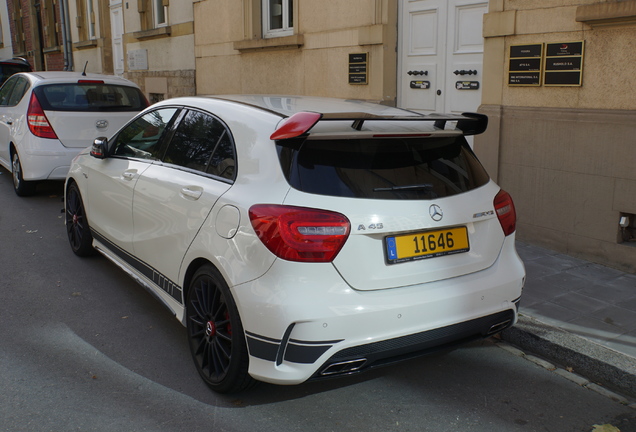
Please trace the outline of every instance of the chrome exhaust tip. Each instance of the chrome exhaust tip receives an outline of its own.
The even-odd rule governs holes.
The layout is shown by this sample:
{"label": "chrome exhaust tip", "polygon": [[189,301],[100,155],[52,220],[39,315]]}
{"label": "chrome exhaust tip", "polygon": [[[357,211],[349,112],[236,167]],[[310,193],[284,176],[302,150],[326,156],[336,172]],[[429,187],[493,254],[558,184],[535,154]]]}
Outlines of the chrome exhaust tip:
{"label": "chrome exhaust tip", "polygon": [[360,370],[367,361],[367,359],[365,358],[358,359],[352,360],[333,363],[329,365],[320,372],[320,376],[326,376],[351,373]]}
{"label": "chrome exhaust tip", "polygon": [[509,319],[496,324],[495,324],[491,326],[487,333],[487,335],[491,335],[499,332],[510,326],[510,325],[512,321]]}

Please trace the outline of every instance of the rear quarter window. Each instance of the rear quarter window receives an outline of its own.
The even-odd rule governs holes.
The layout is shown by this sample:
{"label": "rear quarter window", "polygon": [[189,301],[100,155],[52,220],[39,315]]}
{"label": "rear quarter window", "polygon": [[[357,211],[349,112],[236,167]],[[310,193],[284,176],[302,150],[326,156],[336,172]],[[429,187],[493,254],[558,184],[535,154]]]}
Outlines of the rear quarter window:
{"label": "rear quarter window", "polygon": [[24,66],[20,65],[8,64],[0,64],[0,84],[4,83],[8,78],[14,74],[22,72],[28,72],[32,69],[28,66],[24,65]]}
{"label": "rear quarter window", "polygon": [[40,86],[34,90],[44,110],[63,111],[127,111],[138,112],[147,107],[147,101],[140,90],[134,87],[120,85],[96,83],[66,83]]}
{"label": "rear quarter window", "polygon": [[329,196],[397,200],[433,199],[463,193],[484,185],[489,181],[489,177],[463,137],[462,135],[449,137],[366,139],[343,140],[309,140],[292,143],[279,142],[279,156],[283,170],[291,186],[304,192]]}

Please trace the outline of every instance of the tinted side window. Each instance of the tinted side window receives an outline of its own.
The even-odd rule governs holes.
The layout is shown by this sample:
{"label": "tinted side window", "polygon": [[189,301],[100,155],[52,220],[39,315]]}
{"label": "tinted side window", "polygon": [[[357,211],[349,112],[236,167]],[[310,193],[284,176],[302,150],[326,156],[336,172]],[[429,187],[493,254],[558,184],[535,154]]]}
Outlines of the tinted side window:
{"label": "tinted side window", "polygon": [[161,146],[161,137],[178,110],[175,108],[165,108],[150,112],[138,118],[128,125],[117,135],[113,144],[114,148],[114,155],[156,160],[160,160],[163,153]]}
{"label": "tinted side window", "polygon": [[213,155],[207,170],[208,173],[231,180],[235,178],[235,158],[233,142],[227,130],[226,130],[219,140],[217,147]]}
{"label": "tinted side window", "polygon": [[1,83],[8,79],[12,75],[21,72],[28,72],[31,70],[29,66],[14,65],[10,64],[0,65],[0,83]]}
{"label": "tinted side window", "polygon": [[17,77],[17,81],[15,86],[7,103],[8,106],[14,106],[18,104],[28,89],[30,84],[26,78],[19,76],[21,77]]}
{"label": "tinted side window", "polygon": [[0,89],[0,106],[7,106],[11,93],[17,81],[18,77],[13,77],[8,79]]}
{"label": "tinted side window", "polygon": [[280,161],[291,186],[304,192],[333,196],[378,199],[431,199],[459,194],[483,185],[489,181],[488,175],[468,146],[463,136],[450,137],[412,138],[407,139],[309,140],[294,148],[279,147]]}
{"label": "tinted side window", "polygon": [[226,128],[222,122],[211,115],[197,111],[189,111],[179,124],[164,156],[164,162],[173,164],[219,176],[229,179],[233,179],[234,173],[234,157],[232,141]]}

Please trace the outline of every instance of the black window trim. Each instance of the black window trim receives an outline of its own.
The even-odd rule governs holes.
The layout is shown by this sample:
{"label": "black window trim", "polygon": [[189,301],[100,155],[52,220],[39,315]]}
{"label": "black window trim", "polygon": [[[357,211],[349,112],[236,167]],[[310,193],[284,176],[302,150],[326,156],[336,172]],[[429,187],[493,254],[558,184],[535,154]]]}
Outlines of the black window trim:
{"label": "black window trim", "polygon": [[[161,166],[181,171],[199,175],[229,184],[233,184],[236,180],[236,176],[238,164],[237,158],[236,143],[229,127],[221,118],[205,110],[196,107],[180,105],[162,105],[154,109],[141,112],[127,123],[109,140],[108,147],[108,156],[113,158],[138,161]],[[210,116],[219,121],[223,126],[232,143],[232,148],[235,164],[235,174],[233,179],[229,179],[202,171],[175,164],[163,162],[169,145],[179,125],[185,116],[190,111],[197,111]],[[178,110],[170,121],[159,140],[159,144],[161,149],[161,159],[147,159],[130,156],[116,155],[114,153],[115,143],[119,134],[123,129],[137,120],[151,112],[168,108],[174,108]],[[219,144],[217,141],[213,154]],[[209,160],[206,165],[206,169],[209,164]]]}
{"label": "black window trim", "polygon": [[158,141],[161,149],[161,158],[165,157],[165,152],[167,148],[166,141],[169,137],[171,139],[175,129],[175,125],[178,124],[183,114],[185,107],[181,105],[167,105],[165,106],[156,107],[155,109],[145,110],[139,113],[125,124],[108,142],[108,157],[130,160],[141,161],[148,163],[162,163],[162,160],[139,158],[131,156],[117,155],[114,153],[115,149],[115,144],[121,132],[127,127],[142,117],[152,112],[168,108],[168,109],[173,108],[177,110],[164,130]]}
{"label": "black window trim", "polygon": [[32,83],[26,76],[18,74],[14,74],[5,81],[2,86],[3,87],[9,80],[14,79],[15,83],[14,83],[8,96],[7,100],[11,100],[16,87],[21,79],[25,80],[27,82],[27,86],[25,88],[23,93],[16,103],[12,105],[6,104],[0,106],[3,107],[14,107],[18,105],[29,91],[32,87]]}
{"label": "black window trim", "polygon": [[[163,150],[163,154],[161,160],[155,162],[155,164],[164,166],[182,171],[201,175],[205,177],[221,181],[228,184],[233,184],[236,180],[236,176],[238,164],[237,158],[236,145],[233,135],[229,127],[220,117],[200,108],[189,106],[182,106],[183,110],[182,112],[174,122],[168,137],[168,135],[162,136],[161,140],[167,140],[167,144]],[[232,144],[232,149],[235,166],[235,174],[233,179],[229,179],[205,172],[200,170],[184,167],[180,165],[164,162],[163,159],[164,158],[171,141],[180,123],[189,111],[196,111],[212,117],[221,123],[230,139]],[[210,158],[213,156],[220,142],[217,142]],[[206,164],[206,171],[209,165],[210,160]]]}

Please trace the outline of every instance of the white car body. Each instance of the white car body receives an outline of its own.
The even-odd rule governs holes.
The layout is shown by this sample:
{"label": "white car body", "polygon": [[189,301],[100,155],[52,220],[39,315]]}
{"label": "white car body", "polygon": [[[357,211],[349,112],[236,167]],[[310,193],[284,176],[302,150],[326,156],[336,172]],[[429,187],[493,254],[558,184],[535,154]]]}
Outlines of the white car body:
{"label": "white car body", "polygon": [[[490,179],[471,191],[437,199],[418,200],[351,198],[304,192],[292,186],[284,174],[272,135],[296,112],[351,113],[385,116],[420,116],[390,107],[352,101],[305,97],[230,96],[181,98],[157,103],[138,116],[164,108],[194,107],[221,120],[232,134],[236,161],[235,179],[224,179],[175,167],[163,160],[110,156],[100,160],[85,150],[74,161],[68,174],[67,189],[75,184],[85,208],[76,216],[67,196],[67,224],[70,232],[84,213],[92,236],[92,245],[156,295],[185,326],[188,320],[186,297],[193,273],[204,263],[215,268],[227,284],[240,316],[248,353],[248,374],[255,379],[278,384],[297,384],[313,378],[352,373],[373,366],[496,333],[515,323],[526,270],[515,251],[515,233],[504,234],[493,201],[501,189]],[[250,221],[255,203],[320,209],[346,216],[351,228],[343,247],[330,262],[296,262],[278,257],[260,239],[261,234]],[[465,227],[470,249],[429,258],[390,262],[389,238],[404,233],[428,232],[449,227]],[[417,134],[438,137],[458,137],[462,131],[434,129],[430,122],[379,121],[368,128],[385,133]],[[347,139],[370,136],[366,124],[355,131],[348,122],[319,121],[307,135],[314,138]]]}
{"label": "white car body", "polygon": [[[65,180],[72,159],[84,148],[92,142],[96,135],[111,135],[115,132],[133,116],[148,105],[137,85],[125,79],[110,75],[89,74],[85,75],[78,72],[31,72],[13,75],[0,90],[0,93],[7,93],[6,98],[0,98],[0,164],[14,174],[14,185],[19,195],[27,195],[32,192],[32,188],[25,188],[31,182],[42,180]],[[39,137],[30,129],[28,120],[31,98],[35,91],[45,86],[59,88],[80,83],[86,86],[98,83],[105,86],[135,88],[135,94],[144,100],[138,107],[99,111],[84,109],[82,103],[70,100],[56,101],[55,109],[44,100],[40,100],[46,120],[54,132],[56,137]],[[12,84],[21,88],[10,95]],[[16,163],[15,155],[18,155],[19,167]],[[68,87],[66,93],[75,93]]]}

